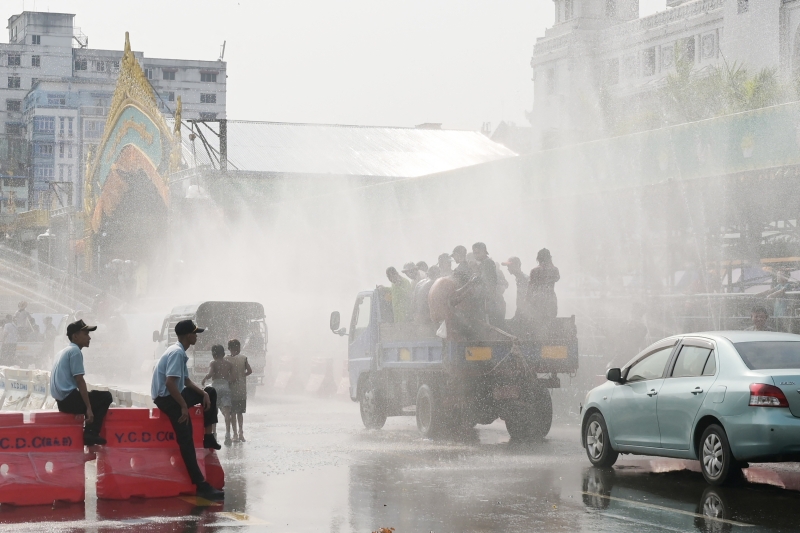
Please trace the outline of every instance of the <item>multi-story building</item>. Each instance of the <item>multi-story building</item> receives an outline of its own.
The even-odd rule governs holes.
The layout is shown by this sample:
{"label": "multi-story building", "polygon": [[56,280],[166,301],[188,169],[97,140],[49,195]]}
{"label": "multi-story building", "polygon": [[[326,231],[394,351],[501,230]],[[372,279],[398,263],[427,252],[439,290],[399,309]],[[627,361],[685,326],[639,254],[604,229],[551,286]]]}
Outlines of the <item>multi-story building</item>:
{"label": "multi-story building", "polygon": [[775,69],[783,80],[790,81],[800,72],[800,0],[667,0],[667,10],[640,19],[638,0],[554,0],[555,23],[535,45],[531,62],[534,82],[534,104],[529,117],[534,129],[534,148],[545,148],[607,136],[603,114],[604,98],[624,98],[626,105],[646,107],[653,94],[664,86],[668,75],[675,72],[678,62],[691,63],[691,76],[701,76],[713,70],[709,67],[742,67],[752,74],[766,68]]}
{"label": "multi-story building", "polygon": [[[26,12],[8,18],[9,43],[0,45],[0,173],[33,177],[32,205],[55,201],[62,206],[66,197],[74,205],[79,205],[88,149],[101,138],[119,70],[122,51],[88,49],[88,38],[73,24],[74,14]],[[134,52],[159,98],[159,104],[165,115],[172,116],[178,95],[182,98],[184,119],[226,119],[226,64],[222,61],[201,61],[146,58],[142,52]],[[25,161],[19,161],[21,152]]]}

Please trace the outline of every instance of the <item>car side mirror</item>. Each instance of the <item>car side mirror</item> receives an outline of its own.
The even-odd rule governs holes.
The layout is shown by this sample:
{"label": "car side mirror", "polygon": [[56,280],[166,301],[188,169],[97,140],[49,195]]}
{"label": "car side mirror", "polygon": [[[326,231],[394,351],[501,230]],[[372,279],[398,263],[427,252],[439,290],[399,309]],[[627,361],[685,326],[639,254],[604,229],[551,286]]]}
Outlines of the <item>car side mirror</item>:
{"label": "car side mirror", "polygon": [[623,383],[623,379],[621,373],[621,368],[610,368],[607,372],[607,380],[617,383]]}
{"label": "car side mirror", "polygon": [[330,318],[330,329],[334,332],[335,332],[339,329],[340,325],[340,313],[337,311],[335,311],[331,313]]}
{"label": "car side mirror", "polygon": [[154,343],[155,342],[160,342],[161,339],[159,331],[153,331],[152,338]]}

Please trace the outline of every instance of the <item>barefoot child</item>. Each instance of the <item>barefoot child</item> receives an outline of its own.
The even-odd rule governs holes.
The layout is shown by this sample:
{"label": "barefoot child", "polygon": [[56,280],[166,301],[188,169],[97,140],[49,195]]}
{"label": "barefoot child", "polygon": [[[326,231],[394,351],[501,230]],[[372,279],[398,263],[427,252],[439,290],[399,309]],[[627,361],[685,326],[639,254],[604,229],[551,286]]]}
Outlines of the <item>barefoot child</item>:
{"label": "barefoot child", "polygon": [[212,386],[217,392],[217,405],[220,409],[225,419],[226,433],[224,444],[227,446],[231,445],[231,437],[230,433],[231,419],[231,391],[230,384],[235,381],[235,377],[232,375],[233,367],[231,363],[224,359],[225,353],[222,345],[213,345],[211,351],[214,359],[209,366],[209,372],[202,380],[201,385],[205,387],[205,382],[210,379],[212,380]]}

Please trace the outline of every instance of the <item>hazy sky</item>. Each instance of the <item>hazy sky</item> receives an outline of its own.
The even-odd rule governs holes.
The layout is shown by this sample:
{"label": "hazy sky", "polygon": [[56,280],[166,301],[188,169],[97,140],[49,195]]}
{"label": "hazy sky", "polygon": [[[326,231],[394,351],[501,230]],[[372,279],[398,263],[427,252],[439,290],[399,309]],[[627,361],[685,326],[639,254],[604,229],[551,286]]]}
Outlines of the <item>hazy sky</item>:
{"label": "hazy sky", "polygon": [[[91,48],[122,49],[125,30],[131,33],[132,47],[150,57],[217,60],[222,42],[227,39],[225,59],[228,63],[228,117],[232,119],[408,126],[424,122],[441,122],[447,128],[478,129],[484,121],[496,126],[502,119],[526,126],[525,111],[531,109],[533,89],[529,64],[535,39],[553,22],[553,0],[125,0],[25,0],[24,9],[76,13],[76,24],[88,35]],[[665,8],[665,0],[641,0],[642,16]],[[3,1],[6,18],[22,10],[23,0]]]}

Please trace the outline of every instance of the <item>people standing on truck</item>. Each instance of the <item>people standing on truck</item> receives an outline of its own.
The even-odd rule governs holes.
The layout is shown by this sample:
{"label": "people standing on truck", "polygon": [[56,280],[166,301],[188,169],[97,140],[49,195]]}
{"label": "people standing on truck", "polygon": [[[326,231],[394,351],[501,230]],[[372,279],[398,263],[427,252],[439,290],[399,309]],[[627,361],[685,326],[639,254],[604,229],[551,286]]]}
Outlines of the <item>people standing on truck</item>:
{"label": "people standing on truck", "polygon": [[537,257],[538,266],[531,270],[528,291],[528,300],[532,317],[537,321],[544,321],[557,316],[557,297],[553,287],[560,278],[559,269],[553,265],[551,254],[548,249],[544,248],[538,252]]}
{"label": "people standing on truck", "polygon": [[453,276],[452,261],[451,254],[443,253],[438,256],[437,265],[439,269],[439,276],[444,277]]}
{"label": "people standing on truck", "polygon": [[529,280],[529,276],[523,272],[521,265],[521,261],[519,257],[513,256],[501,264],[507,267],[508,271],[516,279],[516,309],[514,319],[529,317],[530,313],[527,299],[527,295]]}
{"label": "people standing on truck", "polygon": [[106,444],[106,440],[100,436],[103,421],[113,400],[112,395],[107,391],[88,391],[84,377],[85,373],[82,349],[89,347],[91,339],[90,333],[96,330],[98,326],[89,326],[81,320],[67,325],[67,337],[71,343],[57,354],[50,378],[50,394],[56,401],[59,412],[84,415],[85,420],[83,441],[86,446]]}
{"label": "people standing on truck", "polygon": [[395,323],[405,322],[409,321],[411,294],[412,288],[410,282],[403,278],[394,267],[389,267],[386,271],[387,277],[391,283],[390,293],[392,301],[392,310]]}
{"label": "people standing on truck", "polygon": [[411,282],[411,287],[412,293],[417,284],[421,281],[424,277],[415,263],[411,262],[407,262],[403,267],[402,272],[408,277]]}
{"label": "people standing on truck", "polygon": [[765,306],[754,306],[751,311],[751,317],[752,325],[745,330],[748,331],[774,331],[774,329],[768,326],[769,314]]}
{"label": "people standing on truck", "polygon": [[15,359],[17,344],[19,340],[17,327],[14,323],[12,315],[7,314],[5,318],[5,322],[2,329],[2,346],[0,349],[0,364],[9,365],[15,364]]}
{"label": "people standing on truck", "polygon": [[486,317],[491,324],[497,326],[502,324],[499,315],[497,301],[497,293],[498,287],[497,270],[495,262],[488,256],[488,252],[485,243],[478,242],[472,245],[472,251],[476,265],[476,273],[479,281],[480,287],[476,294],[477,298],[475,303],[479,306],[479,310],[483,309],[480,316]]}
{"label": "people standing on truck", "polygon": [[33,334],[33,326],[35,323],[31,315],[27,310],[27,301],[22,301],[18,303],[18,309],[13,318],[14,325],[17,327],[18,335],[20,341],[25,341],[30,339]]}
{"label": "people standing on truck", "polygon": [[465,285],[472,277],[472,273],[467,260],[467,251],[465,247],[461,245],[457,245],[454,249],[451,255],[452,259],[456,262],[456,267],[453,272],[452,276],[456,281],[459,287]]}
{"label": "people standing on truck", "polygon": [[418,324],[431,324],[431,315],[428,296],[432,286],[439,277],[439,269],[437,265],[432,265],[427,272],[427,278],[423,280],[417,285],[412,299],[413,317],[413,321]]}
{"label": "people standing on truck", "polygon": [[210,449],[221,449],[212,432],[212,426],[218,422],[216,390],[212,387],[200,388],[190,379],[187,365],[188,357],[185,350],[197,343],[197,335],[206,330],[196,326],[192,320],[182,320],[177,323],[174,330],[178,341],[163,353],[154,370],[151,387],[151,397],[158,408],[169,418],[175,433],[175,438],[179,446],[181,455],[192,483],[196,485],[197,495],[209,499],[220,499],[224,497],[224,492],[213,487],[206,481],[198,465],[193,438],[192,423],[189,413],[189,408],[199,404],[203,406],[205,431],[203,446]]}
{"label": "people standing on truck", "polygon": [[[228,347],[230,354],[227,359],[232,365],[231,400],[231,422],[233,429],[233,442],[246,442],[243,433],[243,415],[246,411],[247,395],[247,383],[246,378],[253,373],[246,356],[240,354],[241,350],[241,342],[237,339],[233,339],[228,342]],[[238,424],[238,436],[237,433],[237,422]]]}
{"label": "people standing on truck", "polygon": [[[225,421],[226,433],[224,443],[226,446],[230,446],[232,442],[231,437],[231,415],[232,399],[231,384],[235,379],[233,372],[233,366],[231,362],[225,359],[225,348],[221,345],[214,345],[211,349],[213,360],[210,364],[208,373],[201,382],[201,386],[205,388],[205,382],[210,379],[211,385],[217,392],[217,406],[223,414]],[[216,427],[211,429],[215,433]]]}
{"label": "people standing on truck", "polygon": [[416,263],[417,270],[418,268],[420,280],[423,279],[427,277],[427,273],[429,268],[427,263],[424,261],[420,261]]}

